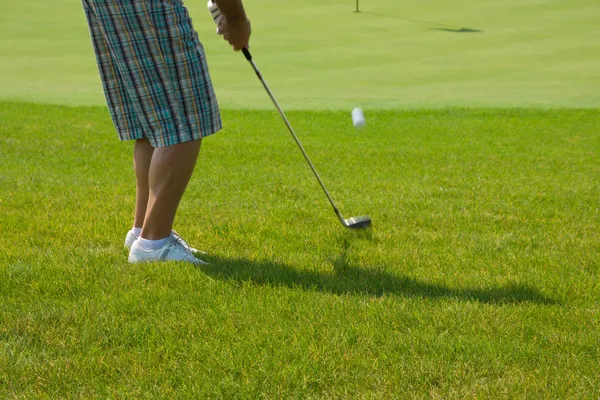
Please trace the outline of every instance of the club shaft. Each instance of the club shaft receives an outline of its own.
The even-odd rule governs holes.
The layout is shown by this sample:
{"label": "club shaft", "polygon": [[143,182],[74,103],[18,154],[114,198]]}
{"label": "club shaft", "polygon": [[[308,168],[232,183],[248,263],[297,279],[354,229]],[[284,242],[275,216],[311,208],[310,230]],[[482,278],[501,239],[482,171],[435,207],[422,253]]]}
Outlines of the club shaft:
{"label": "club shaft", "polygon": [[339,219],[343,222],[344,219],[332,198],[330,194],[309,157],[300,141],[294,131],[286,116],[279,105],[268,85],[262,76],[254,61],[247,50],[245,49],[244,54],[254,70],[280,115],[307,162],[318,181]]}

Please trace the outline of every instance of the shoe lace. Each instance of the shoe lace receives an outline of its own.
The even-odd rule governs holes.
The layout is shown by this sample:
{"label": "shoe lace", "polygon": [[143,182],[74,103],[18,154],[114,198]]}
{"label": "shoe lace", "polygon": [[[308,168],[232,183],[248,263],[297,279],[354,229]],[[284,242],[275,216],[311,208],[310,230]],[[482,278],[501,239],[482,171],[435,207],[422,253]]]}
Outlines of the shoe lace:
{"label": "shoe lace", "polygon": [[190,254],[192,254],[192,248],[185,240],[185,239],[174,230],[172,232],[174,237],[178,243],[180,243],[185,249],[189,251]]}

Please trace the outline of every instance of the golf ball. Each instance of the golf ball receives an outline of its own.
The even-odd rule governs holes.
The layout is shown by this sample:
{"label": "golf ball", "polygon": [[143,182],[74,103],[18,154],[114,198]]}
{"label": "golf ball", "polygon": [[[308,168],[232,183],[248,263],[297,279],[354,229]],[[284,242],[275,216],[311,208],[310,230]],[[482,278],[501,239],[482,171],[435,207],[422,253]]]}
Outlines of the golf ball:
{"label": "golf ball", "polygon": [[352,110],[352,119],[354,127],[358,129],[363,128],[366,124],[366,123],[362,109],[358,107],[357,107]]}

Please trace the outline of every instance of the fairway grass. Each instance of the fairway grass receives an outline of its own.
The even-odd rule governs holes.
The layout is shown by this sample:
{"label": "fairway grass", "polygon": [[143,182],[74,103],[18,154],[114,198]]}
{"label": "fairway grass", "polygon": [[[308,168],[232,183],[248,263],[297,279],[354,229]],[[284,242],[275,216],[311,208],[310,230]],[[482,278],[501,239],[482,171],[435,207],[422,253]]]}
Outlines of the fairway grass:
{"label": "fairway grass", "polygon": [[[341,226],[309,168],[247,63],[217,36],[204,2],[186,2],[205,48],[214,85],[223,113],[224,131],[205,139],[196,171],[180,207],[175,228],[194,246],[207,251],[209,265],[198,267],[177,263],[129,265],[123,241],[132,222],[135,193],[131,143],[119,143],[108,115],[81,3],[73,0],[0,0],[0,361],[0,398],[164,398],[485,399],[600,399],[600,140],[600,62],[597,0],[475,0],[404,2],[389,0],[361,1],[361,13],[354,13],[354,1],[246,1],[253,25],[252,54],[345,217],[368,214],[374,222],[373,230],[352,233]],[[353,130],[349,111],[357,105],[365,110],[367,127]]]}
{"label": "fairway grass", "polygon": [[345,216],[370,214],[375,228],[361,235],[346,230],[340,225],[304,160],[274,111],[224,110],[224,131],[205,140],[197,168],[176,220],[176,228],[193,245],[209,252],[210,265],[199,267],[177,263],[129,265],[122,241],[132,222],[134,195],[131,144],[118,143],[106,108],[64,107],[0,101],[0,230],[4,237],[0,250],[0,398],[504,398],[591,399],[600,397],[599,227],[600,157],[599,110],[460,109],[368,112],[365,130],[353,130],[348,112],[290,112],[288,117]]}

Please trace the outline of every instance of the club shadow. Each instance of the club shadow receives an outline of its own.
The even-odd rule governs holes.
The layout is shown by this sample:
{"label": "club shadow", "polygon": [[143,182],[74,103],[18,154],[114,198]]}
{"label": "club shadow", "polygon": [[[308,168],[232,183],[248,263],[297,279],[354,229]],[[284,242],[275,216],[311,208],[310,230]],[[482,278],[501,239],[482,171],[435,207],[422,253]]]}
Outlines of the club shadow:
{"label": "club shadow", "polygon": [[547,297],[531,286],[518,284],[484,288],[475,287],[459,288],[452,288],[439,284],[422,282],[412,278],[390,274],[381,268],[360,268],[349,264],[343,255],[334,261],[332,271],[302,270],[271,261],[253,261],[241,258],[230,258],[208,257],[209,264],[200,266],[203,272],[215,279],[231,282],[290,288],[342,295],[378,297],[389,295],[414,298],[446,298],[495,304],[513,304],[526,302],[547,305],[558,304],[556,300]]}

